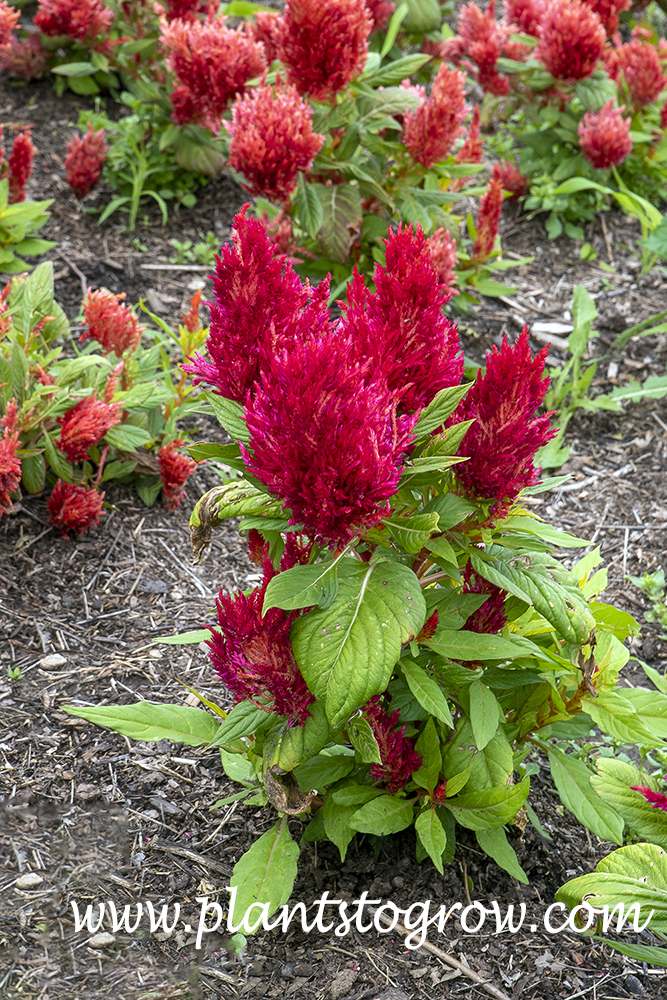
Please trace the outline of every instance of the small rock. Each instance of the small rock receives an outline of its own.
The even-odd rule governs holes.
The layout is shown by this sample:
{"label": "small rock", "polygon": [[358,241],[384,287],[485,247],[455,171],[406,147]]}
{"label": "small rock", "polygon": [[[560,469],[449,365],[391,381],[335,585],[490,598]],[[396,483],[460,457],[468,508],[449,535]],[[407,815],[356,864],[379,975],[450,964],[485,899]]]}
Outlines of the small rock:
{"label": "small rock", "polygon": [[88,940],[88,944],[91,948],[98,949],[102,949],[110,946],[114,944],[116,940],[114,936],[108,932],[99,932]]}
{"label": "small rock", "polygon": [[173,590],[170,594],[170,599],[175,602],[179,602],[183,600],[183,596],[184,596],[182,592],[178,590]]}
{"label": "small rock", "polygon": [[148,655],[150,658],[158,660],[163,658],[164,654],[158,649],[154,648],[149,650]]}
{"label": "small rock", "polygon": [[76,787],[76,797],[79,801],[86,802],[92,802],[100,797],[100,791],[98,787],[88,783],[82,783]]}
{"label": "small rock", "polygon": [[423,966],[408,970],[410,975],[414,979],[418,979],[422,978],[426,975],[429,970],[427,966]]}
{"label": "small rock", "polygon": [[409,1000],[408,995],[402,990],[396,987],[390,987],[382,993],[372,998],[372,1000]]}
{"label": "small rock", "polygon": [[397,876],[392,879],[392,883],[395,888],[399,889],[403,887],[405,883],[405,879],[401,876]]}
{"label": "small rock", "polygon": [[182,816],[185,811],[173,803],[157,795],[155,796],[151,796],[149,800],[152,805],[165,814],[175,816]]}
{"label": "small rock", "polygon": [[343,969],[334,979],[329,988],[329,995],[332,1000],[338,1000],[350,991],[358,977],[358,972],[351,969]]}
{"label": "small rock", "polygon": [[34,889],[43,883],[43,878],[38,874],[34,872],[28,872],[20,877],[15,883],[15,887],[22,890]]}
{"label": "small rock", "polygon": [[169,589],[165,581],[158,579],[142,579],[137,585],[135,589],[141,593],[156,594],[168,593]]}
{"label": "small rock", "polygon": [[624,981],[624,984],[627,990],[630,992],[632,996],[641,997],[646,996],[646,989],[639,979],[633,975],[627,975]]}
{"label": "small rock", "polygon": [[291,963],[287,963],[282,970],[281,974],[282,978],[289,979],[295,979],[295,974],[293,970],[293,966]]}
{"label": "small rock", "polygon": [[62,654],[56,653],[54,654],[50,654],[42,658],[39,662],[40,669],[48,670],[56,670],[64,667],[67,663],[67,659]]}

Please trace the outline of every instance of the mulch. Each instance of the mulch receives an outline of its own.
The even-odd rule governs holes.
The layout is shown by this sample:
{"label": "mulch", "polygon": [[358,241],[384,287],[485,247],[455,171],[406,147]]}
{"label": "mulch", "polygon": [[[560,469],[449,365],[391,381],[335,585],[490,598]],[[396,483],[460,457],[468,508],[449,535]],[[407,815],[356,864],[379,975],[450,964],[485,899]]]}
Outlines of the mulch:
{"label": "mulch", "polygon": [[[111,486],[105,518],[88,537],[69,543],[49,528],[45,497],[28,498],[0,523],[0,949],[0,997],[10,1000],[72,1000],[114,996],[121,1000],[232,997],[407,1000],[489,996],[486,991],[425,950],[409,951],[399,933],[306,934],[297,926],[236,941],[227,933],[205,935],[200,951],[183,925],[196,926],[202,895],[225,904],[230,870],[252,842],[275,822],[275,812],[240,802],[209,811],[216,800],[235,791],[214,751],[164,743],[136,743],[64,713],[62,706],[127,704],[136,701],[197,703],[183,683],[224,706],[231,701],[210,668],[204,647],[159,645],[157,638],[212,623],[215,594],[256,583],[256,572],[232,523],[215,531],[211,551],[200,567],[190,564],[187,518],[197,497],[219,480],[214,468],[199,466],[181,510],[146,509],[128,487]],[[559,804],[542,760],[530,799],[550,840],[543,839],[531,825],[510,827],[510,839],[531,882],[521,886],[480,852],[473,834],[460,830],[456,856],[441,877],[429,863],[415,864],[413,833],[353,843],[343,864],[332,844],[304,844],[293,899],[310,903],[324,893],[350,902],[362,893],[404,906],[431,898],[434,907],[472,900],[527,906],[526,931],[494,935],[490,923],[478,934],[465,934],[453,920],[429,939],[512,1000],[667,998],[667,972],[626,959],[597,940],[571,933],[548,935],[542,918],[561,883],[589,870],[613,848],[583,829]],[[18,89],[0,82],[1,120],[32,124],[39,153],[32,197],[56,197],[44,235],[58,240],[56,295],[74,319],[85,283],[161,302],[165,319],[175,320],[202,272],[154,272],[140,265],[169,262],[171,238],[192,238],[213,229],[223,240],[244,193],[227,177],[205,188],[194,211],[176,213],[164,230],[153,216],[133,235],[113,220],[100,228],[63,185],[62,159],[82,98],[55,98],[48,83]],[[624,577],[665,566],[667,553],[667,400],[642,402],[622,413],[580,414],[570,424],[570,482],[531,501],[535,512],[600,546],[611,575],[606,597],[642,619],[647,601]],[[585,283],[601,314],[593,353],[606,354],[616,333],[666,307],[663,272],[638,278],[637,227],[614,212],[585,235],[614,273],[579,261],[578,246],[565,238],[550,244],[538,219],[521,218],[510,205],[502,221],[507,252],[536,259],[504,277],[520,291],[506,301],[488,300],[458,321],[468,356],[479,358],[506,334],[514,338],[524,323],[566,321],[573,285]],[[181,922],[173,932],[119,931],[102,943],[75,929],[72,906],[105,901],[181,905]],[[632,340],[619,357],[601,363],[593,391],[665,371],[667,336]],[[646,624],[632,652],[663,671],[667,666],[667,643],[656,626]],[[631,662],[620,683],[642,684],[642,672]],[[296,817],[289,826],[297,840],[304,824]],[[558,343],[551,343],[550,359],[560,362]]]}

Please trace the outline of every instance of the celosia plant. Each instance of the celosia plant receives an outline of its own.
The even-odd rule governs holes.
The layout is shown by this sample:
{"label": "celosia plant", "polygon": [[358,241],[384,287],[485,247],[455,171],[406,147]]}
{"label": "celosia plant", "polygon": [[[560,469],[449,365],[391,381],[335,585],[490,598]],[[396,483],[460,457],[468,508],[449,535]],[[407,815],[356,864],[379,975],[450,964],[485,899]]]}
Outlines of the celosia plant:
{"label": "celosia plant", "polygon": [[96,41],[98,36],[108,31],[114,18],[114,11],[104,5],[103,0],[39,0],[38,9],[33,21],[46,36],[66,36],[81,42],[85,40]]}
{"label": "celosia plant", "polygon": [[65,162],[66,180],[78,198],[83,198],[96,186],[99,180],[108,150],[103,129],[95,130],[92,124],[88,124],[88,130],[82,139],[75,135],[68,144]]}
{"label": "celosia plant", "polygon": [[104,494],[93,488],[68,483],[58,479],[48,500],[49,521],[63,538],[77,537],[86,533],[90,527],[98,525],[101,516]]}
{"label": "celosia plant", "polygon": [[622,162],[632,152],[633,142],[630,136],[631,120],[623,118],[623,107],[615,108],[611,100],[601,108],[598,114],[588,111],[584,116],[578,127],[578,135],[582,151],[587,160],[597,169],[606,169]]}
{"label": "celosia plant", "polygon": [[26,196],[26,186],[32,172],[35,148],[31,138],[31,130],[28,129],[16,136],[13,144],[12,151],[7,160],[7,165],[9,185],[9,204],[24,201]]}
{"label": "celosia plant", "polygon": [[[222,252],[216,291],[219,318],[210,338],[210,374],[239,348],[232,317],[261,317],[242,332],[257,367],[243,375],[244,393],[225,397],[221,372],[207,398],[233,441],[226,445],[203,444],[189,449],[194,458],[215,455],[243,475],[203,496],[191,516],[193,548],[199,559],[217,524],[239,515],[252,560],[262,566],[261,583],[243,593],[219,595],[216,612],[204,630],[163,641],[208,643],[212,667],[225,686],[226,717],[207,699],[203,708],[161,705],[159,724],[149,703],[66,708],[73,714],[132,735],[137,721],[151,717],[151,740],[173,734],[169,713],[188,721],[188,743],[219,747],[224,768],[245,787],[225,802],[251,796],[252,808],[266,801],[279,815],[234,869],[235,921],[248,934],[281,904],[290,896],[299,849],[287,826],[290,816],[310,817],[304,841],[332,840],[343,858],[356,832],[387,836],[415,826],[417,854],[441,871],[454,855],[457,824],[474,832],[479,846],[522,881],[527,881],[504,831],[517,818],[530,793],[531,752],[548,758],[565,806],[598,835],[622,843],[623,818],[596,794],[592,770],[560,749],[569,732],[613,729],[618,710],[646,747],[662,746],[662,729],[651,721],[666,709],[667,694],[653,693],[650,716],[617,678],[629,655],[621,640],[637,630],[633,618],[596,600],[606,581],[593,552],[566,570],[552,554],[554,543],[574,548],[588,544],[549,526],[522,504],[526,493],[551,488],[535,466],[535,451],[549,437],[548,416],[535,415],[547,386],[543,354],[532,358],[526,334],[489,356],[486,373],[473,385],[462,383],[456,332],[441,316],[442,289],[421,230],[404,227],[386,241],[386,264],[376,267],[373,293],[356,276],[341,320],[317,314],[298,326],[311,291],[275,260],[266,232],[239,216],[234,244]],[[268,300],[292,339],[288,345],[272,337],[266,319]],[[438,358],[450,374],[441,382]]]}
{"label": "celosia plant", "polygon": [[452,149],[455,141],[462,132],[462,123],[465,118],[464,74],[459,71],[449,71],[443,63],[440,68],[433,84],[430,96],[421,100],[417,109],[413,112],[409,111],[404,115],[403,132],[403,141],[413,159],[428,169],[438,162],[444,160]]}
{"label": "celosia plant", "polygon": [[80,342],[91,338],[100,344],[104,352],[113,352],[119,357],[127,351],[135,351],[139,344],[144,327],[138,321],[134,312],[123,304],[125,293],[114,294],[104,289],[89,289],[83,305],[83,312],[86,326],[80,338]]}

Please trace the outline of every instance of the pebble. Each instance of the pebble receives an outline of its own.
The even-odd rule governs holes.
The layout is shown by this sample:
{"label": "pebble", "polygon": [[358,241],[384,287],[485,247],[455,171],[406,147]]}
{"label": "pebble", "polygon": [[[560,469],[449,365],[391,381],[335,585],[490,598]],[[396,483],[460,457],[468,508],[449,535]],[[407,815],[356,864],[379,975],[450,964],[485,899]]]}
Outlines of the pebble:
{"label": "pebble", "polygon": [[76,787],[76,797],[79,801],[86,802],[91,802],[100,797],[100,792],[99,788],[91,784],[83,783]]}
{"label": "pebble", "polygon": [[358,977],[358,972],[351,969],[344,969],[339,972],[329,987],[329,997],[333,1000],[339,1000],[349,992],[356,981]]}
{"label": "pebble", "polygon": [[623,982],[626,988],[631,994],[632,996],[641,997],[646,996],[646,989],[638,978],[633,975],[628,975]]}
{"label": "pebble", "polygon": [[39,667],[45,670],[56,670],[67,665],[67,660],[61,653],[53,653],[55,654],[50,654],[42,658],[39,662]]}
{"label": "pebble", "polygon": [[34,889],[43,883],[43,878],[38,874],[34,872],[28,872],[20,877],[15,883],[15,887],[22,890]]}
{"label": "pebble", "polygon": [[88,944],[91,948],[98,949],[102,949],[110,946],[114,944],[116,940],[114,936],[108,932],[99,932],[88,940]]}

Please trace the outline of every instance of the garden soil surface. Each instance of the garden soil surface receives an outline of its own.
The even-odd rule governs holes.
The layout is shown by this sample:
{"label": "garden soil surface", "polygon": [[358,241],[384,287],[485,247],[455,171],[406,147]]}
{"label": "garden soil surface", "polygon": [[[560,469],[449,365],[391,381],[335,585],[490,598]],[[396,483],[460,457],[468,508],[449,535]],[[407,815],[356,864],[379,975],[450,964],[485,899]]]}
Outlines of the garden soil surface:
{"label": "garden soil surface", "polygon": [[[350,902],[362,894],[404,907],[430,898],[433,906],[497,901],[502,913],[525,902],[527,918],[520,932],[495,934],[490,920],[479,933],[464,933],[454,918],[428,940],[464,967],[463,973],[429,950],[409,950],[401,933],[305,934],[297,925],[233,942],[227,932],[207,934],[199,951],[184,922],[196,927],[202,895],[225,905],[231,868],[253,841],[276,821],[274,812],[236,802],[210,812],[215,801],[235,791],[214,751],[171,744],[138,744],[64,713],[62,706],[127,704],[139,701],[197,703],[183,683],[224,705],[229,703],[200,646],[162,646],[157,638],[210,623],[217,589],[248,588],[258,576],[233,525],[218,530],[203,565],[191,565],[187,517],[198,495],[219,481],[214,469],[201,466],[189,482],[187,500],[177,513],[145,508],[129,488],[112,486],[101,526],[79,541],[63,541],[49,528],[45,496],[26,498],[0,524],[0,997],[7,1000],[121,1000],[231,997],[335,1000],[494,997],[552,1000],[667,997],[667,971],[628,960],[598,940],[570,932],[548,934],[542,920],[561,883],[592,868],[614,847],[589,834],[559,804],[544,764],[532,780],[532,802],[546,837],[524,821],[510,828],[510,840],[530,881],[519,884],[481,853],[473,836],[460,832],[455,858],[441,877],[430,863],[415,864],[413,834],[353,843],[343,864],[334,846],[304,844],[293,899],[309,904],[323,894]],[[82,98],[55,98],[48,83],[16,88],[0,87],[0,120],[32,127],[38,151],[29,197],[55,199],[44,235],[59,242],[53,253],[57,297],[74,321],[84,288],[103,286],[144,301],[171,322],[198,286],[212,293],[206,272],[158,270],[145,265],[169,264],[171,238],[195,240],[212,229],[223,242],[244,193],[225,176],[203,190],[195,210],[176,212],[164,229],[150,209],[146,224],[130,235],[115,218],[99,227],[63,183],[63,159]],[[600,315],[593,353],[607,356],[599,365],[593,392],[666,371],[667,336],[634,338],[620,354],[609,348],[617,333],[667,307],[667,280],[662,272],[640,279],[635,225],[613,212],[590,226],[585,236],[611,271],[579,261],[579,245],[567,239],[548,242],[541,221],[523,218],[511,204],[503,217],[503,245],[508,256],[535,258],[510,274],[519,292],[506,300],[486,300],[458,322],[468,356],[478,359],[505,334],[512,340],[527,322],[536,349],[553,334],[534,324],[566,322],[573,285],[583,283],[595,297]],[[611,573],[606,597],[642,620],[648,604],[625,576],[655,570],[667,560],[667,400],[652,400],[617,413],[585,414],[570,423],[569,483],[530,500],[535,512],[599,546]],[[72,908],[110,900],[120,907],[140,901],[181,906],[181,921],[173,933],[149,933],[148,924],[102,937],[75,928]],[[665,672],[667,643],[653,625],[645,625],[632,653]],[[619,683],[640,685],[644,674],[632,659]],[[556,333],[548,361],[562,361]],[[200,441],[216,433],[203,422],[196,429]],[[290,818],[290,831],[297,840],[305,823]],[[100,206],[110,194],[102,188],[90,200]],[[623,940],[656,943],[647,932]]]}

